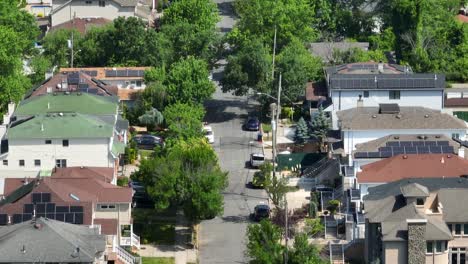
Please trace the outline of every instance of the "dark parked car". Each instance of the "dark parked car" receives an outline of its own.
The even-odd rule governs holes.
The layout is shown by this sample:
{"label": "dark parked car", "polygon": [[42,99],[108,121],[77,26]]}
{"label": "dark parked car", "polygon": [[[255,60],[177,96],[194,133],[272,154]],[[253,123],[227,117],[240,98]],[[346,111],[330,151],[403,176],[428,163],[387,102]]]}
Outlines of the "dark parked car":
{"label": "dark parked car", "polygon": [[256,117],[249,117],[244,125],[244,129],[246,130],[253,131],[258,131],[260,127],[260,123],[258,118]]}
{"label": "dark parked car", "polygon": [[162,146],[164,145],[163,140],[161,137],[150,135],[138,135],[133,138],[133,139],[137,144],[138,148],[143,149],[147,149],[151,150],[155,148],[157,146]]}
{"label": "dark parked car", "polygon": [[262,220],[263,219],[268,219],[270,216],[270,208],[268,205],[264,204],[260,204],[256,206],[255,205],[254,212],[251,217],[253,218],[253,220],[258,222]]}

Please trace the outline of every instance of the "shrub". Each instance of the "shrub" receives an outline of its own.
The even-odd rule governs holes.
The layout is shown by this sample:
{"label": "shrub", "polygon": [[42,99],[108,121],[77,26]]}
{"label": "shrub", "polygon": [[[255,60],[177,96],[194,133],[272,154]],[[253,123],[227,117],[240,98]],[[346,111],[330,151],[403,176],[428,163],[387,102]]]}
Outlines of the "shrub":
{"label": "shrub", "polygon": [[125,177],[118,177],[117,182],[117,184],[118,186],[127,187],[129,183],[129,178]]}

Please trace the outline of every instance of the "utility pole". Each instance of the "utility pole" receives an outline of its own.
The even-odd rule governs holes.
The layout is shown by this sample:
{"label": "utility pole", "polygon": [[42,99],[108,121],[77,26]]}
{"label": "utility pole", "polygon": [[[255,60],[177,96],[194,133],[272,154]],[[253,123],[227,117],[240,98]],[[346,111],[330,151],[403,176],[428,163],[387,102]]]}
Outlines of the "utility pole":
{"label": "utility pole", "polygon": [[277,27],[275,23],[274,30],[274,41],[273,48],[272,65],[272,80],[274,79],[275,63],[276,46],[277,32]]}
{"label": "utility pole", "polygon": [[75,23],[75,19],[74,21],[76,14],[75,12],[72,20],[72,24],[71,39],[71,68],[75,67],[74,66],[74,35]]}

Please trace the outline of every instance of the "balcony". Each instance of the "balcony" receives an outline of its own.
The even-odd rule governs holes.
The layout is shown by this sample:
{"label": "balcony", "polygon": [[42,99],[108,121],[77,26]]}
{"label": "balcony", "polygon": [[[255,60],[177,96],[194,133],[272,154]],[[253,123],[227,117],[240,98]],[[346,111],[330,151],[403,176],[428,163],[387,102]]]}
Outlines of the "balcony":
{"label": "balcony", "polygon": [[130,236],[121,236],[119,245],[122,246],[126,246],[135,247],[138,249],[140,249],[140,237],[132,232],[131,231]]}

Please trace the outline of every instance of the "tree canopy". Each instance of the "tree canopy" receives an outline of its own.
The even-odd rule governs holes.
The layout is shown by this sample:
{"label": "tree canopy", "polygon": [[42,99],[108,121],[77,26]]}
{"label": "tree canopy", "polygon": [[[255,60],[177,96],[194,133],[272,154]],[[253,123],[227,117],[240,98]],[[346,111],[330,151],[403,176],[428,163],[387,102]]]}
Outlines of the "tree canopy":
{"label": "tree canopy", "polygon": [[219,20],[218,12],[216,4],[210,0],[186,0],[182,1],[174,1],[165,11],[162,20],[163,27],[168,24],[169,25],[175,25],[182,22],[183,23],[194,25],[197,31],[201,31],[210,29],[214,29],[216,24]]}
{"label": "tree canopy", "polygon": [[201,105],[192,105],[184,103],[176,103],[166,107],[163,113],[166,121],[166,124],[169,130],[169,137],[176,139],[186,139],[194,137],[200,137],[202,134],[202,120],[204,116],[205,111]]}

